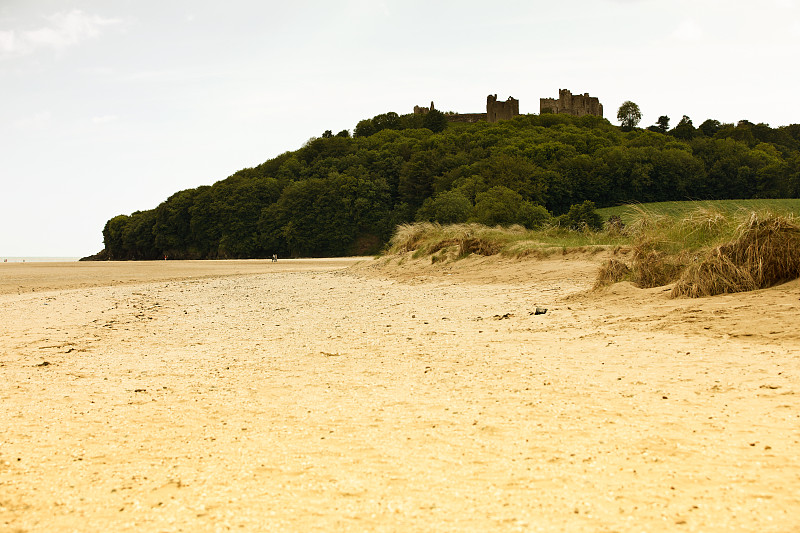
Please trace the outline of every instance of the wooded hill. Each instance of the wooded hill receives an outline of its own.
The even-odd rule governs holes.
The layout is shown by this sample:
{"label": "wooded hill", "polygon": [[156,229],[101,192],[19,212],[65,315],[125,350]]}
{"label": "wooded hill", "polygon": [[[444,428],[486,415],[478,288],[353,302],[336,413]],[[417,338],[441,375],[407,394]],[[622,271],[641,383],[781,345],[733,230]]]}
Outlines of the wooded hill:
{"label": "wooded hill", "polygon": [[777,128],[743,121],[735,125],[709,120],[696,129],[686,117],[673,130],[662,132],[637,129],[625,131],[596,116],[528,115],[497,123],[448,124],[437,111],[426,117],[389,113],[359,122],[353,138],[346,131],[315,138],[294,152],[287,152],[256,167],[241,170],[215,184],[176,192],[154,209],[111,218],[103,230],[105,249],[98,257],[108,259],[194,259],[270,257],[274,252],[282,256],[333,256],[375,253],[385,244],[398,224],[419,220],[535,226],[552,221],[549,216],[566,213],[572,205],[591,200],[599,208],[631,202],[715,199],[786,198],[800,196],[800,124]]}

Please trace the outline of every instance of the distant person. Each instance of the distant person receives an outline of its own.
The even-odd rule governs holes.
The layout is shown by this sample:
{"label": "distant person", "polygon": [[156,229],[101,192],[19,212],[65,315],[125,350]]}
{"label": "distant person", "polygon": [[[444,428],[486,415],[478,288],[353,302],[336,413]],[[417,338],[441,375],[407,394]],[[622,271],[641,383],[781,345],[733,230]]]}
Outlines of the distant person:
{"label": "distant person", "polygon": [[272,257],[272,262],[277,262],[277,254],[273,254]]}

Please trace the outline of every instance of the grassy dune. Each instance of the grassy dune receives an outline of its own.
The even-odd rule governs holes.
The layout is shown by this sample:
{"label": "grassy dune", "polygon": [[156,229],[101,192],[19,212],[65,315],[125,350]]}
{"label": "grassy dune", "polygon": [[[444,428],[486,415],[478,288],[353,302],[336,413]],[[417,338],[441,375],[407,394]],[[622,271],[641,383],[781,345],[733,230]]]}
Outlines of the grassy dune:
{"label": "grassy dune", "polygon": [[609,250],[613,255],[598,271],[597,288],[620,281],[631,281],[641,287],[653,287],[674,284],[672,295],[695,297],[763,288],[800,277],[800,200],[751,200],[712,202],[676,202],[638,205],[599,211],[604,218],[613,215],[621,216],[622,224],[607,224],[602,231],[579,231],[550,226],[537,230],[528,230],[520,226],[492,228],[475,224],[443,225],[427,223],[400,226],[389,244],[387,254],[411,254],[416,258],[430,256],[432,263],[454,261],[472,254],[512,257],[545,257],[557,252]]}

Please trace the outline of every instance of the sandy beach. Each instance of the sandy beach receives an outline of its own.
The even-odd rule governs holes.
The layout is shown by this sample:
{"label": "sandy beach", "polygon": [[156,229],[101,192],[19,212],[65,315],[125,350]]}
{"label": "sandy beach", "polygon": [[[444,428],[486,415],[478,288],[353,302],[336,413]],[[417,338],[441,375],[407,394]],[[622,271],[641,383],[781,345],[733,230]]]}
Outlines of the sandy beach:
{"label": "sandy beach", "polygon": [[0,532],[69,531],[617,531],[800,531],[800,281],[765,290],[700,299],[669,299],[666,288],[640,290],[625,282],[601,291],[591,291],[601,255],[573,255],[537,260],[467,259],[444,265],[408,258],[256,261],[0,264]]}

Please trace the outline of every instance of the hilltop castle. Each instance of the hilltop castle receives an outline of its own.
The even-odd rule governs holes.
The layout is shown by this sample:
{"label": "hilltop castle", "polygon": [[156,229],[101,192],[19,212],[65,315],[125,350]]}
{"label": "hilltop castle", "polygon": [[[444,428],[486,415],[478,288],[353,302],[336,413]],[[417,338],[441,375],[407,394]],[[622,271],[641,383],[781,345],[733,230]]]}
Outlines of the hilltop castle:
{"label": "hilltop castle", "polygon": [[[559,99],[549,98],[540,98],[540,113],[561,113],[577,116],[592,115],[603,116],[603,109],[597,97],[590,97],[588,93],[581,95],[573,95],[569,90],[559,89]],[[496,94],[487,96],[486,113],[446,114],[448,121],[472,123],[480,121],[486,121],[492,123],[502,120],[508,120],[519,115],[519,101],[511,96],[505,101],[498,101]],[[424,115],[435,109],[432,101],[429,107],[414,106],[413,113]]]}
{"label": "hilltop castle", "polygon": [[[497,101],[497,95],[487,95],[486,113],[445,114],[449,122],[461,122],[472,123],[480,121],[496,122],[499,120],[507,120],[519,115],[519,101],[510,96],[505,102],[501,101]],[[433,100],[429,107],[414,106],[413,111],[415,115],[424,115],[435,109]]]}
{"label": "hilltop castle", "polygon": [[560,113],[578,116],[590,115],[603,116],[603,107],[598,98],[589,96],[589,92],[582,95],[573,95],[568,89],[559,89],[559,99],[549,98],[540,98],[540,113]]}

